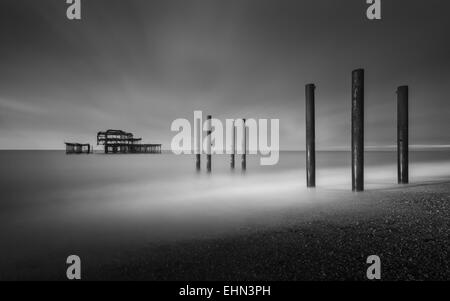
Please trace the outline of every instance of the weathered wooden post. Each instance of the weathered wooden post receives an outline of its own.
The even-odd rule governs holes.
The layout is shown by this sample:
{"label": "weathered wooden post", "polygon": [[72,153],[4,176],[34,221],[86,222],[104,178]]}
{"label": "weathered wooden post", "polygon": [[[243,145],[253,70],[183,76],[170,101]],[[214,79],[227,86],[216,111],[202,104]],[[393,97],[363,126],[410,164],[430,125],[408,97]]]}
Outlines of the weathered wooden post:
{"label": "weathered wooden post", "polygon": [[232,131],[233,129],[231,137],[232,141],[231,146],[231,158],[230,165],[231,169],[234,169],[235,167],[235,161],[236,143],[236,127],[233,120]]}
{"label": "weathered wooden post", "polygon": [[307,187],[315,187],[315,84],[308,84],[305,89],[306,99],[305,112],[306,110],[306,161],[307,183]]}
{"label": "weathered wooden post", "polygon": [[212,117],[213,116],[209,115],[207,117],[207,147],[206,151],[207,155],[207,172],[211,172],[211,143],[212,123],[211,121]]}
{"label": "weathered wooden post", "polygon": [[357,69],[352,72],[352,143],[352,191],[364,191],[364,69]]}
{"label": "weathered wooden post", "polygon": [[242,157],[241,166],[242,170],[246,170],[246,155],[247,141],[246,143],[247,137],[246,124],[246,120],[244,117],[243,122],[243,129],[242,138],[243,136],[242,143]]}
{"label": "weathered wooden post", "polygon": [[398,184],[408,184],[409,180],[408,154],[409,150],[408,124],[409,120],[408,115],[408,108],[409,90],[408,86],[399,86],[397,92],[397,134],[398,172]]}
{"label": "weathered wooden post", "polygon": [[201,145],[202,130],[201,123],[200,119],[196,119],[195,122],[196,122],[195,127],[196,132],[195,135],[196,139],[195,143],[196,143],[195,147],[196,157],[196,169],[198,172],[201,168],[201,154],[202,150]]}

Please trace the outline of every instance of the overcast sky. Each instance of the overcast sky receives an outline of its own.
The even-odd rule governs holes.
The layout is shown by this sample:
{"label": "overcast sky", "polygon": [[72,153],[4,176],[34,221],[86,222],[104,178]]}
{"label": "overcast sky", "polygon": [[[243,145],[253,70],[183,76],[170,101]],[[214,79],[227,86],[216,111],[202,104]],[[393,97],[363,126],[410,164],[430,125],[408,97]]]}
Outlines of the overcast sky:
{"label": "overcast sky", "polygon": [[1,0],[0,8],[0,148],[62,148],[64,141],[95,143],[96,131],[112,128],[132,131],[149,143],[162,143],[168,148],[174,134],[170,130],[171,122],[177,118],[193,119],[193,110],[199,110],[218,118],[280,118],[280,143],[282,149],[304,149],[304,84],[316,83],[317,145],[319,149],[348,147],[350,143],[350,102],[351,70],[362,67],[366,69],[366,145],[387,146],[396,144],[396,86],[410,84],[410,143],[423,145],[450,144],[450,32],[450,1],[434,0],[382,0],[382,21],[370,21],[365,18],[366,0],[157,0],[82,0],[82,21],[69,21],[66,17],[66,0]]}

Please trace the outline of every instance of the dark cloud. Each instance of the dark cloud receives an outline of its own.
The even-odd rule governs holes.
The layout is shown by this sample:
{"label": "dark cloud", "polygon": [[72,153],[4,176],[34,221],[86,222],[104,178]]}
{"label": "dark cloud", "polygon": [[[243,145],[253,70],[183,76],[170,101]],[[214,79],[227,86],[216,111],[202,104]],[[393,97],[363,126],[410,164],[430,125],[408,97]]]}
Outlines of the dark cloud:
{"label": "dark cloud", "polygon": [[193,119],[193,110],[202,110],[220,118],[245,116],[280,118],[281,143],[282,149],[302,149],[304,145],[304,85],[313,81],[317,86],[317,140],[319,148],[346,147],[350,142],[350,74],[352,69],[363,66],[366,70],[367,145],[395,145],[395,90],[398,85],[407,84],[411,85],[411,143],[416,144],[450,144],[450,138],[445,130],[450,127],[448,98],[450,79],[450,43],[448,39],[450,20],[447,16],[450,5],[441,0],[421,1],[382,1],[383,17],[381,21],[368,21],[365,17],[365,0],[336,1],[260,0],[96,0],[82,1],[82,21],[68,21],[65,16],[66,5],[64,0],[2,0],[0,7],[0,148],[60,148],[65,139],[94,142],[96,130],[118,128],[134,131],[148,140],[169,145],[171,139],[170,124],[173,119],[182,117]]}

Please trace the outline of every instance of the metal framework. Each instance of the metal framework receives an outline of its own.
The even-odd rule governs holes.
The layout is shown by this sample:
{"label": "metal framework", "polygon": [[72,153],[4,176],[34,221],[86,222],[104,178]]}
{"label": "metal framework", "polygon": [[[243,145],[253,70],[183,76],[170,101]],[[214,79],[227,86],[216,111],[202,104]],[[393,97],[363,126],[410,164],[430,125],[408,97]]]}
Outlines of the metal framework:
{"label": "metal framework", "polygon": [[81,154],[83,153],[88,154],[91,152],[91,148],[90,144],[85,144],[75,143],[65,142],[66,148],[66,154]]}
{"label": "metal framework", "polygon": [[133,134],[120,130],[114,130],[110,129],[106,131],[102,131],[97,133],[97,145],[103,145],[105,154],[112,153],[114,154],[119,153],[161,153],[161,144],[141,144],[142,138],[135,138]]}

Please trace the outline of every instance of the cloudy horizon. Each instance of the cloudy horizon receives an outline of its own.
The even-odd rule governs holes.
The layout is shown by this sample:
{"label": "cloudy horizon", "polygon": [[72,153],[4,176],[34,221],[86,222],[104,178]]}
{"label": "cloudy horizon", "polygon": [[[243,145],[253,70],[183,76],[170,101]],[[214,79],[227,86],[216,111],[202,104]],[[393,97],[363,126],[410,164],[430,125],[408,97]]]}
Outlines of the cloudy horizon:
{"label": "cloudy horizon", "polygon": [[147,143],[162,143],[167,150],[175,133],[170,131],[171,122],[179,117],[193,121],[193,111],[200,110],[222,120],[229,118],[280,118],[280,146],[282,150],[303,150],[305,145],[304,108],[304,86],[309,83],[316,83],[316,149],[348,149],[350,144],[350,103],[351,70],[364,67],[366,73],[365,124],[366,146],[388,148],[396,145],[396,88],[406,84],[410,86],[410,144],[423,147],[450,147],[449,130],[450,44],[448,37],[450,4],[442,1],[382,1],[382,21],[370,21],[365,18],[366,0],[351,0],[344,3],[332,0],[313,1],[273,0],[175,0],[129,1],[111,0],[82,1],[82,21],[69,21],[66,17],[67,4],[62,0],[4,0],[0,5],[0,149],[63,149],[65,140],[95,144],[96,132],[112,128],[133,132]]}

